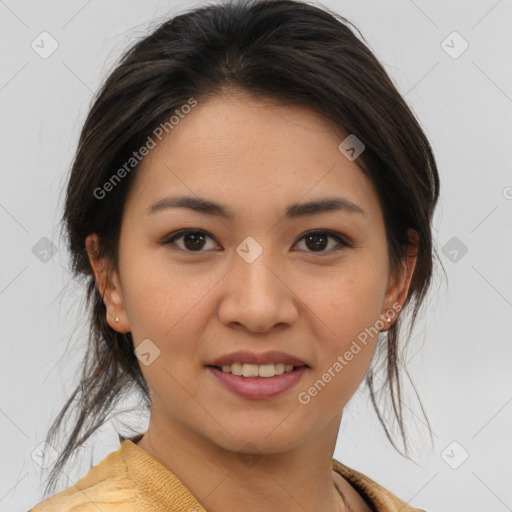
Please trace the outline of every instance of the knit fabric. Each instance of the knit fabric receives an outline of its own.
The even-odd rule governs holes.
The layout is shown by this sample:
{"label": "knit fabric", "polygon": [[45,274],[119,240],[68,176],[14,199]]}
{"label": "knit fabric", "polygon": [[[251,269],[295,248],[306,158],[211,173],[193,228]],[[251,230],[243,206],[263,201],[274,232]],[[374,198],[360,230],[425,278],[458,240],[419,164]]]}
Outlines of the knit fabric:
{"label": "knit fabric", "polygon": [[[34,507],[28,512],[207,512],[177,476],[135,443],[140,436],[129,440],[120,436],[121,447],[107,456],[74,485],[48,498]],[[365,475],[333,459],[331,468],[346,479],[363,497],[375,512],[424,512],[419,509],[413,508]]]}

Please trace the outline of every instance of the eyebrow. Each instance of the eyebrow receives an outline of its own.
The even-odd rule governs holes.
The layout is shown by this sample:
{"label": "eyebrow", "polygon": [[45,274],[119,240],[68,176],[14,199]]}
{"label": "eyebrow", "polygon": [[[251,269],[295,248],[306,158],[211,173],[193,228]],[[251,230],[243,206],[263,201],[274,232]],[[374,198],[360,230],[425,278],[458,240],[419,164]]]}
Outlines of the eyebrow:
{"label": "eyebrow", "polygon": [[[186,208],[202,214],[226,219],[233,220],[235,216],[231,209],[214,201],[192,196],[167,196],[153,203],[147,210],[148,215],[170,208]],[[285,217],[292,219],[307,216],[317,215],[322,213],[334,211],[340,211],[348,213],[355,213],[365,215],[364,210],[359,206],[348,199],[343,197],[330,197],[326,198],[302,203],[294,203],[285,207]]]}

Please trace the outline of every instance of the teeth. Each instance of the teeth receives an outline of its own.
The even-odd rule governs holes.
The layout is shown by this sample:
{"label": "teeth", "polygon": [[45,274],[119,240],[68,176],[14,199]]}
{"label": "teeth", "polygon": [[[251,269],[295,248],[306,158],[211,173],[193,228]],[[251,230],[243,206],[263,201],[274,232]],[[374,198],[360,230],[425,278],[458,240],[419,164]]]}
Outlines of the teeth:
{"label": "teeth", "polygon": [[283,374],[283,373],[292,371],[294,367],[293,365],[286,365],[281,363],[275,364],[266,364],[262,365],[234,363],[231,365],[224,365],[221,367],[223,372],[230,373],[237,376],[250,377],[272,377]]}

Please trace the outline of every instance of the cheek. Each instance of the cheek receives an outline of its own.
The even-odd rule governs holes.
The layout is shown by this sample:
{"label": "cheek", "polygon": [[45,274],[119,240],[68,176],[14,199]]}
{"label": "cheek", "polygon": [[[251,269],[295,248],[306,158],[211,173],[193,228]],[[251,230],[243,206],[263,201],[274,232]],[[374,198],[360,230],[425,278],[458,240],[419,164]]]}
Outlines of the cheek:
{"label": "cheek", "polygon": [[377,264],[378,260],[362,257],[355,258],[324,280],[312,279],[306,293],[312,310],[320,321],[316,322],[318,329],[315,336],[319,343],[317,352],[319,364],[310,388],[306,389],[305,400],[314,399],[318,407],[327,408],[334,403],[344,406],[359,386],[369,367],[373,357],[382,325],[376,325],[382,310],[387,278],[384,266]]}
{"label": "cheek", "polygon": [[121,271],[123,278],[123,289],[127,311],[130,321],[130,326],[135,337],[152,335],[159,339],[169,337],[171,333],[180,329],[183,320],[204,297],[206,291],[214,286],[215,280],[212,276],[206,273],[197,272],[191,273],[187,265],[170,264],[170,258],[166,255],[165,250],[136,250],[127,243],[124,252],[123,267]]}
{"label": "cheek", "polygon": [[[191,397],[201,393],[196,380],[197,366],[201,362],[200,345],[208,318],[207,303],[204,299],[209,283],[198,279],[187,280],[178,271],[166,276],[154,268],[144,270],[140,265],[137,269],[137,277],[132,277],[126,303],[135,349],[145,343],[156,356],[148,365],[144,364],[143,359],[138,355],[140,368],[154,396],[170,410],[184,409]],[[140,348],[138,354],[143,353]]]}
{"label": "cheek", "polygon": [[313,276],[307,282],[307,286],[303,286],[303,295],[307,304],[320,320],[324,327],[328,339],[332,339],[332,344],[337,348],[343,348],[341,343],[348,343],[366,328],[373,326],[382,312],[386,288],[386,269],[372,258],[362,256],[353,258],[328,274]]}
{"label": "cheek", "polygon": [[[315,407],[335,414],[347,404],[360,385],[366,374],[373,358],[382,326],[375,323],[379,320],[382,303],[382,289],[375,286],[375,276],[366,274],[364,279],[345,279],[339,282],[342,291],[330,289],[325,293],[318,295],[314,310],[321,318],[316,336],[318,342],[317,353],[319,363],[310,381],[302,389],[302,404],[312,403]],[[332,407],[335,403],[339,407]]]}
{"label": "cheek", "polygon": [[154,352],[159,353],[154,365],[147,366],[141,365],[143,373],[153,374],[156,367],[182,366],[191,363],[195,348],[194,341],[202,328],[196,313],[201,309],[201,299],[205,293],[205,283],[198,279],[187,279],[179,269],[168,269],[155,259],[125,257],[122,271],[123,279],[123,291],[126,310],[129,321],[135,348],[145,340],[149,340],[155,345]]}

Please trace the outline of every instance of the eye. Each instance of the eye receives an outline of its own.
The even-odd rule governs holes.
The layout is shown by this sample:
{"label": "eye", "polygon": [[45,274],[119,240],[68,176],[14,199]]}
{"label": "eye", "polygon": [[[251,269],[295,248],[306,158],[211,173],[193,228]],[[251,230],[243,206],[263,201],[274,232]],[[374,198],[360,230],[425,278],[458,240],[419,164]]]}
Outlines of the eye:
{"label": "eye", "polygon": [[[205,252],[201,250],[206,246],[205,242],[208,238],[213,240],[213,237],[203,230],[193,229],[183,229],[173,234],[162,241],[162,244],[167,245],[174,244],[178,246],[178,249],[187,252]],[[351,246],[341,236],[334,232],[326,230],[314,230],[306,233],[300,237],[299,242],[304,240],[308,248],[313,250],[307,252],[319,253],[332,252],[332,248],[328,251],[324,250],[328,245],[327,241],[330,239],[335,240],[337,246],[342,246],[334,249],[338,250],[343,247],[347,247]],[[183,239],[183,247],[175,241]]]}
{"label": "eye", "polygon": [[[314,230],[316,231],[311,231],[303,235],[298,241],[305,240],[306,246],[313,249],[311,252],[315,253],[322,252],[320,253],[333,252],[332,249],[328,251],[324,250],[329,243],[326,243],[328,239],[332,239],[336,241],[336,245],[344,247],[348,247],[350,245],[343,238],[336,233],[331,231],[325,230]],[[334,251],[338,250],[342,247],[334,248]]]}
{"label": "eye", "polygon": [[179,249],[188,252],[204,252],[196,249],[204,248],[204,242],[206,238],[214,239],[204,231],[200,230],[184,229],[177,232],[170,237],[165,239],[162,243],[165,245],[174,244],[176,240],[183,239],[184,244],[186,248],[180,247],[178,244]]}

